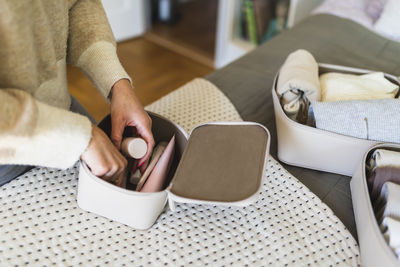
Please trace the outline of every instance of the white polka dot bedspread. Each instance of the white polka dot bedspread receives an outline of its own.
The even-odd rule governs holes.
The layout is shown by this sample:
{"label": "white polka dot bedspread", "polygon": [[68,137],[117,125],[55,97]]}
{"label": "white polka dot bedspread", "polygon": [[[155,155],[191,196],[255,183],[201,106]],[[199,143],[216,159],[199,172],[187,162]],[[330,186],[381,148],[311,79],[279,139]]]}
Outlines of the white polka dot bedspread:
{"label": "white polka dot bedspread", "polygon": [[[65,170],[60,170],[45,168],[36,168],[0,188],[0,266],[26,265],[93,266],[234,266],[359,266],[359,250],[356,242],[349,232],[329,208],[276,161],[270,158],[266,167],[267,175],[257,201],[252,205],[245,207],[226,207],[206,205],[178,204],[174,212],[166,208],[152,228],[148,230],[138,231],[124,225],[82,210],[77,206],[76,195],[78,176],[78,166]],[[198,124],[210,121],[241,121],[240,117],[231,103],[214,85],[203,79],[196,79],[149,106],[148,110],[161,114],[178,123],[188,131]]]}

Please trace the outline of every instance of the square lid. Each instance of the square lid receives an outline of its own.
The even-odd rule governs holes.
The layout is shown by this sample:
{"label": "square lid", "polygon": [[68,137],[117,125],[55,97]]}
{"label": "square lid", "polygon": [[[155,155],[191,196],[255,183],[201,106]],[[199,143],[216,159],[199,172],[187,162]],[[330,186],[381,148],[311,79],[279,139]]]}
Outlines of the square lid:
{"label": "square lid", "polygon": [[168,189],[170,206],[174,210],[174,202],[219,204],[243,206],[249,204],[256,199],[258,191],[260,190],[265,172],[264,168],[269,151],[270,135],[267,129],[260,124],[251,122],[242,122],[238,123],[210,123],[198,126],[192,132],[174,176]]}

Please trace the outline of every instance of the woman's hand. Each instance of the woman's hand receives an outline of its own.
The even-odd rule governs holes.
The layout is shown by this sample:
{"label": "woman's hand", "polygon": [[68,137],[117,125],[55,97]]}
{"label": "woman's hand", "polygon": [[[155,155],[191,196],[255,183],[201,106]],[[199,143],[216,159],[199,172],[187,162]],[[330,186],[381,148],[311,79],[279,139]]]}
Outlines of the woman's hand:
{"label": "woman's hand", "polygon": [[90,169],[93,174],[107,181],[115,184],[121,187],[125,187],[126,177],[126,173],[127,161],[125,157],[121,154],[111,142],[107,135],[100,129],[96,126],[92,124],[92,137],[88,146],[84,153],[81,155],[81,159],[86,162],[87,165]]}
{"label": "woman's hand", "polygon": [[112,89],[111,102],[111,118],[112,124],[111,139],[117,148],[120,149],[123,133],[126,126],[132,126],[136,128],[138,134],[146,141],[148,148],[146,155],[139,161],[139,168],[141,165],[141,170],[145,169],[154,146],[154,141],[151,129],[152,122],[149,116],[144,109],[139,100],[136,96],[130,83],[127,79],[122,79],[115,83]]}

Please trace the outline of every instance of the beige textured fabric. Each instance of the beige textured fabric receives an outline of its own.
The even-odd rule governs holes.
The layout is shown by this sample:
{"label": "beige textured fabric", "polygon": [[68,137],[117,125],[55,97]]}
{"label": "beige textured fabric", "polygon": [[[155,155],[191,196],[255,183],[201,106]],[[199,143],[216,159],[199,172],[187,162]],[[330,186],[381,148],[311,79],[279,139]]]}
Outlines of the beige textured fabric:
{"label": "beige textured fabric", "polygon": [[77,66],[79,66],[100,91],[106,99],[109,95],[110,91],[115,82],[123,78],[127,79],[131,81],[130,77],[128,75],[123,68],[120,63],[118,57],[116,57],[116,47],[110,43],[105,41],[101,41],[95,43],[92,45],[82,53],[77,62]]}
{"label": "beige textured fabric", "polygon": [[115,42],[100,0],[63,0],[59,1],[25,0],[0,0],[0,142],[0,164],[25,164],[64,168],[71,166],[86,148],[91,136],[91,126],[88,119],[82,116],[68,111],[71,101],[67,86],[66,75],[66,61],[80,67],[96,85],[104,96],[107,97],[114,83],[123,78],[130,79],[117,58]]}
{"label": "beige textured fabric", "polygon": [[97,42],[104,41],[110,43],[115,46],[115,41],[104,11],[100,1],[86,0],[76,0],[72,1],[75,2],[69,10],[69,30],[70,28],[68,43],[68,57],[70,62],[74,64],[78,61],[81,54],[93,44]]}
{"label": "beige textured fabric", "polygon": [[[16,124],[10,127],[15,134],[0,135],[0,162],[6,164],[13,164],[16,160],[20,164],[28,165],[53,166],[62,168],[72,166],[79,158],[79,156],[87,146],[91,136],[91,125],[89,120],[85,117],[42,103],[26,96],[25,92],[18,90],[13,90],[14,95],[22,100],[28,101],[30,103],[24,103],[20,106],[25,106],[24,112],[18,114],[20,117],[15,120]],[[4,149],[7,151],[13,151],[13,153],[1,153]],[[75,156],[71,156],[71,152],[77,152]],[[10,102],[14,100],[13,97],[5,97],[9,98]],[[31,112],[32,116],[26,116]]]}
{"label": "beige textured fabric", "polygon": [[[215,85],[204,79],[200,78],[196,78],[183,86],[157,101],[147,106],[146,110],[161,114],[171,120],[177,122],[189,133],[195,126],[218,119],[220,121],[242,121],[240,116],[232,104],[227,98]],[[196,120],[190,119],[191,114],[204,114]],[[191,113],[181,112],[183,110],[190,110]]]}

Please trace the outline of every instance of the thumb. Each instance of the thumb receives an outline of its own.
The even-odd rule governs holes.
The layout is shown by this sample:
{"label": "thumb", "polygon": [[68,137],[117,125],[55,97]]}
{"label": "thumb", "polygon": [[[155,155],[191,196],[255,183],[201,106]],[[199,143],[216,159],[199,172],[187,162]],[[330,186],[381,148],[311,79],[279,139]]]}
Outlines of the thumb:
{"label": "thumb", "polygon": [[121,119],[116,118],[112,118],[111,123],[112,123],[111,134],[111,139],[114,144],[117,148],[119,151],[120,149],[121,142],[122,140],[122,136],[125,126],[125,125]]}

